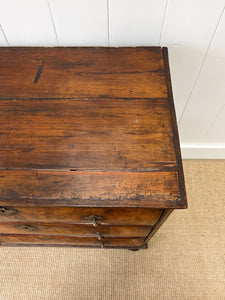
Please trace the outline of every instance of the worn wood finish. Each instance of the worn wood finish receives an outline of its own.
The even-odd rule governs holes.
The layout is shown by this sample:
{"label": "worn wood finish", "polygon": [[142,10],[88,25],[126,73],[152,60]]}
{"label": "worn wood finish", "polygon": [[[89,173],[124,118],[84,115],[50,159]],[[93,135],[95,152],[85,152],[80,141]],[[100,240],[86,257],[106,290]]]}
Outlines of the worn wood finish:
{"label": "worn wood finish", "polygon": [[[18,77],[31,75],[33,79],[32,75],[36,75],[37,68],[44,62],[44,66],[54,71],[61,72],[64,76],[65,72],[84,73],[121,73],[148,72],[159,71],[164,72],[164,65],[162,57],[162,52],[160,47],[138,47],[134,49],[127,47],[114,48],[100,47],[56,47],[52,48],[44,47],[4,47],[0,47],[1,63],[0,75],[4,77],[7,75],[12,76],[11,68],[14,64],[14,74]],[[22,79],[17,78],[23,84]],[[50,92],[48,97],[51,97]]]}
{"label": "worn wood finish", "polygon": [[164,47],[162,50],[163,54],[164,63],[167,82],[168,96],[169,103],[170,107],[170,113],[171,123],[173,131],[173,138],[174,146],[178,168],[178,173],[180,190],[181,198],[182,198],[186,208],[187,208],[187,202],[185,185],[184,178],[183,168],[181,154],[179,138],[178,130],[177,125],[175,109],[174,102],[173,98],[172,85],[169,67],[168,49]]}
{"label": "worn wood finish", "polygon": [[[1,61],[0,84],[0,98],[65,98],[96,97],[100,96],[122,98],[166,98],[167,94],[165,74],[162,70],[163,63],[161,51],[157,48],[152,51],[148,48],[140,50],[136,53],[127,54],[130,50],[126,49],[112,50],[108,49],[74,48],[69,48],[65,50],[58,48],[49,49],[31,48],[24,48],[6,49],[2,48],[0,54],[3,58]],[[152,60],[153,62],[152,68],[150,66]]]}
{"label": "worn wood finish", "polygon": [[0,183],[1,188],[0,195],[0,205],[31,205],[42,206],[46,205],[57,206],[100,206],[137,207],[178,207],[183,205],[179,193],[178,179],[176,172],[127,172],[114,171],[106,172],[100,171],[96,172],[86,171],[79,171],[71,172],[66,171],[22,170],[4,170],[1,172]]}
{"label": "worn wood finish", "polygon": [[164,209],[161,214],[158,220],[155,224],[151,229],[145,238],[145,239],[146,244],[151,238],[158,230],[161,226],[166,220],[172,212],[174,210],[172,209]]}
{"label": "worn wood finish", "polygon": [[0,117],[2,124],[0,130],[0,168],[39,168],[52,169],[63,168],[70,169],[125,170],[133,169],[142,170],[162,170],[176,167],[176,158],[173,143],[173,134],[170,120],[169,105],[165,99],[96,99],[78,100],[0,100]]}
{"label": "worn wood finish", "polygon": [[0,223],[1,233],[16,234],[22,234],[45,235],[71,236],[82,237],[99,237],[97,238],[114,237],[126,238],[131,237],[146,237],[151,230],[151,226],[119,226],[115,225],[111,226],[102,225],[95,227],[91,224],[91,225],[84,224],[86,225],[59,224],[34,223],[22,223],[20,222],[14,223],[8,222],[10,223]]}
{"label": "worn wood finish", "polygon": [[118,48],[59,48],[0,48],[0,198],[0,238],[2,245],[36,245],[108,247],[136,249],[146,248],[148,240],[156,231],[173,209],[187,207],[182,165],[169,70],[167,50],[158,47]]}
{"label": "worn wood finish", "polygon": [[152,226],[156,223],[162,212],[162,209],[134,208],[105,208],[99,208],[90,207],[86,208],[76,207],[57,207],[53,206],[49,207],[20,207],[16,206],[12,207],[0,206],[0,222],[35,222],[54,223],[87,224],[93,224],[93,218],[96,218],[99,225],[145,225]]}
{"label": "worn wood finish", "polygon": [[132,248],[141,247],[145,244],[144,242],[144,238],[124,238],[116,239],[118,238],[105,239],[99,240],[98,238],[84,237],[68,237],[39,235],[40,236],[34,235],[22,235],[16,234],[6,235],[0,234],[0,244],[4,246],[4,245],[21,244],[19,245],[34,244],[40,245],[44,244],[63,245],[84,246],[105,247],[119,247]]}

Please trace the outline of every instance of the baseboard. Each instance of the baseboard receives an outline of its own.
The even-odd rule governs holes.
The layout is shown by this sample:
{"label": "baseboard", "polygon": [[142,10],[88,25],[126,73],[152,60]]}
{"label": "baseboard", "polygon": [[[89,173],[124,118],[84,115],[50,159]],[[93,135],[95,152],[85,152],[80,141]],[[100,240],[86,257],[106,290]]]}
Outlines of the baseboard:
{"label": "baseboard", "polygon": [[182,158],[185,159],[225,159],[225,147],[213,146],[208,147],[206,146],[182,146],[181,144],[181,148]]}

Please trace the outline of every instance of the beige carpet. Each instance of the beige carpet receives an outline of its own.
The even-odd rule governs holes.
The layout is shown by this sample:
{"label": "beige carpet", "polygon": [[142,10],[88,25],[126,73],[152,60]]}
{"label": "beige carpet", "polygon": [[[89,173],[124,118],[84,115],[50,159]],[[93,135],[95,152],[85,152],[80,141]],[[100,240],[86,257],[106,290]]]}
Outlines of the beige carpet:
{"label": "beige carpet", "polygon": [[119,250],[60,248],[0,248],[0,300],[15,299],[82,299],[104,300],[117,299],[128,300],[171,299],[225,299],[225,165],[225,161],[185,161],[184,165],[189,206],[188,210],[182,210],[174,212],[154,237],[149,244],[149,249],[136,252],[125,250]]}

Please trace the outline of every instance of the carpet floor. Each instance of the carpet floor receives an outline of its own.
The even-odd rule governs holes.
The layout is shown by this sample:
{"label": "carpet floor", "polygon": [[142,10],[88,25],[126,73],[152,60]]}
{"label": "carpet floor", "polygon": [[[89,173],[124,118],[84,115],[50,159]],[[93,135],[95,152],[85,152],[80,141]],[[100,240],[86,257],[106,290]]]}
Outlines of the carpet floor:
{"label": "carpet floor", "polygon": [[149,249],[135,252],[127,250],[114,250],[75,248],[52,248],[4,247],[0,248],[0,300],[41,299],[54,300],[73,299],[84,300],[88,299],[97,300],[124,300],[179,299],[183,300],[196,299],[225,299],[225,161],[209,161],[185,160],[184,166],[189,209],[174,211],[149,243]]}

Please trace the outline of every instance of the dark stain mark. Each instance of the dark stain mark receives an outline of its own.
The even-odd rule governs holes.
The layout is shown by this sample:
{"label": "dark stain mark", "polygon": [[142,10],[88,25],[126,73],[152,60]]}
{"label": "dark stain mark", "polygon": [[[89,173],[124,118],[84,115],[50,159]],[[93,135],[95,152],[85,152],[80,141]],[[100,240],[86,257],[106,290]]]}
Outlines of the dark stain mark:
{"label": "dark stain mark", "polygon": [[5,194],[1,196],[3,197],[7,197],[9,199],[16,199],[20,198],[19,194],[14,190],[9,189],[7,190],[6,190]]}
{"label": "dark stain mark", "polygon": [[37,73],[34,80],[34,84],[36,84],[38,81],[40,77],[44,67],[44,62],[42,62],[42,64],[38,69]]}
{"label": "dark stain mark", "polygon": [[41,236],[43,237],[38,237],[38,239],[43,240],[51,240],[52,238],[53,237],[49,237]]}
{"label": "dark stain mark", "polygon": [[5,207],[0,207],[0,215],[11,216],[17,214],[17,210]]}
{"label": "dark stain mark", "polygon": [[15,226],[15,228],[16,228],[27,231],[36,231],[38,228],[35,226],[25,224],[19,225]]}

